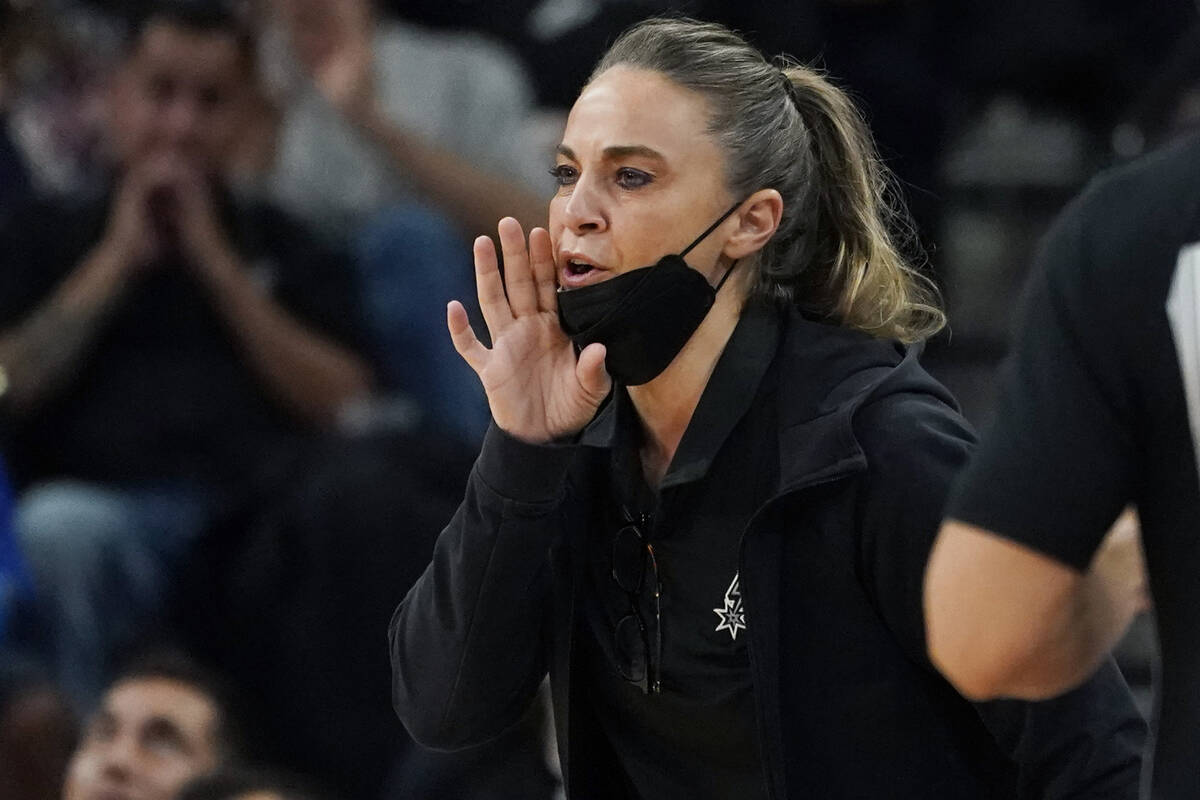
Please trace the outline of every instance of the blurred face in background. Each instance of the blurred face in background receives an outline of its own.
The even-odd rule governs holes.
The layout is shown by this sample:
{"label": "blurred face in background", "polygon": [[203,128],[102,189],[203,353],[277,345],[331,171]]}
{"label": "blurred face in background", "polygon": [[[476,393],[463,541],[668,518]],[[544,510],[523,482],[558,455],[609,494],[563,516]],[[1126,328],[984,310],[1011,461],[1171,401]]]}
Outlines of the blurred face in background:
{"label": "blurred face in background", "polygon": [[101,707],[87,724],[82,740],[71,761],[63,794],[64,800],[171,800],[185,783],[218,767],[219,754],[216,742],[217,710],[211,699],[190,685],[163,678],[140,678],[119,682],[106,694]]}
{"label": "blurred face in background", "polygon": [[149,23],[115,76],[108,117],[109,139],[116,165],[126,168],[154,155],[169,154],[183,158],[203,172],[217,174],[233,147],[248,111],[251,75],[247,58],[234,31],[191,30],[166,21]]}

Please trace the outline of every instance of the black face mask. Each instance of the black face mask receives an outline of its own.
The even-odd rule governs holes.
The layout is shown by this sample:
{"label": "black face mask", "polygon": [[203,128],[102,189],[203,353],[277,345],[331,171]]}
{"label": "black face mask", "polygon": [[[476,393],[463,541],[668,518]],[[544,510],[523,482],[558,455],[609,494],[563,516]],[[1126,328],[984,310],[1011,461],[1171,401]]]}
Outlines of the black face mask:
{"label": "black face mask", "polygon": [[735,204],[679,254],[665,255],[656,265],[635,269],[592,285],[557,293],[560,325],[580,351],[596,341],[606,346],[605,366],[611,377],[626,386],[643,384],[658,376],[675,358],[698,327],[715,301],[716,294],[731,273],[736,261],[730,267],[714,289],[702,274],[688,266],[683,258],[739,207],[741,202]]}

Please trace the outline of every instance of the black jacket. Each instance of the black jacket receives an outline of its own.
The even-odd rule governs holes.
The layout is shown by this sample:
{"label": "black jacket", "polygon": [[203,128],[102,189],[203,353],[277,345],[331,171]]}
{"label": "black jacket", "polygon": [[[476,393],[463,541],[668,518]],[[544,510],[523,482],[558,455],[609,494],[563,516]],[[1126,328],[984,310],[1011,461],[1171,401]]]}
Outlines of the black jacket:
{"label": "black jacket", "polygon": [[[740,570],[764,774],[772,797],[889,798],[1136,798],[1145,727],[1112,663],[1076,692],[1044,704],[1005,702],[974,705],[957,695],[926,660],[921,606],[923,571],[952,478],[968,457],[974,438],[945,390],[919,367],[915,351],[792,315],[785,320],[778,405],[779,461],[773,497],[756,512],[743,534]],[[397,610],[390,629],[395,708],[418,743],[447,750],[489,739],[519,718],[549,670],[559,747],[569,797],[619,797],[623,792],[606,743],[583,703],[572,703],[572,636],[578,625],[576,591],[586,559],[581,535],[594,504],[595,471],[608,468],[606,453],[590,445],[599,417],[576,445],[536,446],[517,441],[492,427],[472,473],[464,501],[438,542],[432,563]]]}

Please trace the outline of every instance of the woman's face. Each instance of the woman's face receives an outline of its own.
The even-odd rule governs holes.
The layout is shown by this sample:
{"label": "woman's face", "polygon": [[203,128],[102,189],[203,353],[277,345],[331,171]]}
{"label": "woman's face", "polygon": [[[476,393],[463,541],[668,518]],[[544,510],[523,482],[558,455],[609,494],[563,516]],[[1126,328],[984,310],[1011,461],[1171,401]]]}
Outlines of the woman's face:
{"label": "woman's face", "polygon": [[[571,110],[557,159],[556,176],[559,186],[549,208],[549,225],[560,285],[568,289],[591,284],[633,269],[653,265],[664,255],[680,252],[725,212],[734,201],[724,183],[724,156],[708,129],[708,107],[702,96],[678,86],[657,72],[618,66],[606,71],[585,88]],[[720,257],[724,241],[737,223],[731,217],[687,255],[687,262],[715,284],[729,261]]]}

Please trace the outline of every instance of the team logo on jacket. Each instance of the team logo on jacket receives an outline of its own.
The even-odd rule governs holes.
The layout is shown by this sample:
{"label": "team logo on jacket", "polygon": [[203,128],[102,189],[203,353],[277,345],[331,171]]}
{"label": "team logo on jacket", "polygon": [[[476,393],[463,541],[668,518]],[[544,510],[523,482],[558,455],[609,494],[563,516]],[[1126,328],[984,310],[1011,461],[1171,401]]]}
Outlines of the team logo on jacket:
{"label": "team logo on jacket", "polygon": [[737,572],[725,594],[723,607],[712,609],[721,620],[715,630],[719,632],[724,630],[729,631],[732,640],[736,641],[738,631],[746,629],[745,617],[739,581],[739,576]]}

